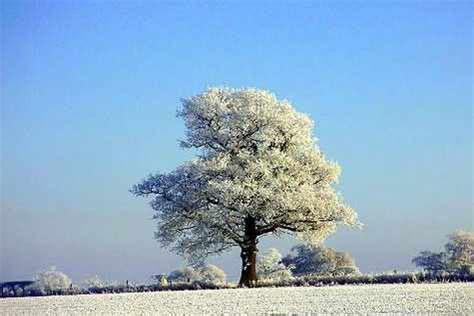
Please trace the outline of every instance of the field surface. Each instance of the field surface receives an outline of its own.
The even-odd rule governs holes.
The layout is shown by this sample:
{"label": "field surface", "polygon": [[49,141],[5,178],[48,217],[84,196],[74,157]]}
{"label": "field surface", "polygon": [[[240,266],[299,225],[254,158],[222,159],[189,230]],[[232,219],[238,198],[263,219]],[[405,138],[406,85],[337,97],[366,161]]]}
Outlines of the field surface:
{"label": "field surface", "polygon": [[74,314],[204,314],[219,314],[226,313],[230,314],[283,313],[288,314],[321,313],[397,313],[474,314],[474,287],[472,283],[453,283],[449,284],[370,285],[319,287],[275,288],[186,291],[90,295],[12,298],[0,299],[0,315],[36,315],[53,314],[57,315]]}

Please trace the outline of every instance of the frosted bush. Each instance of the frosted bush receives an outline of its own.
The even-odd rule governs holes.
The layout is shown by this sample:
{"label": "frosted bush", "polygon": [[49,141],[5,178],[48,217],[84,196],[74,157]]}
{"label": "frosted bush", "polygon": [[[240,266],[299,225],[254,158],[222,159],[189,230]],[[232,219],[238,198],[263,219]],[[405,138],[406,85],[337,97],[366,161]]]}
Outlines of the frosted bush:
{"label": "frosted bush", "polygon": [[205,282],[217,284],[224,283],[226,282],[226,275],[224,271],[215,265],[207,264],[197,269],[197,273],[199,274],[199,280]]}
{"label": "frosted bush", "polygon": [[199,273],[194,270],[193,268],[189,267],[185,267],[185,268],[172,271],[168,276],[168,281],[176,283],[189,283],[200,280],[199,279]]}
{"label": "frosted bush", "polygon": [[292,278],[292,274],[281,262],[282,256],[278,250],[274,248],[271,248],[260,257],[257,263],[257,272],[261,280],[270,281],[281,281],[288,280]]}
{"label": "frosted bush", "polygon": [[43,292],[48,292],[62,290],[67,289],[71,287],[72,283],[71,279],[65,274],[63,272],[57,271],[55,267],[50,267],[48,270],[37,273],[34,279],[36,281],[31,288],[39,290]]}
{"label": "frosted bush", "polygon": [[168,281],[176,283],[184,283],[201,282],[212,283],[216,284],[225,283],[226,279],[226,275],[224,271],[218,267],[214,265],[209,264],[205,264],[200,266],[195,269],[191,267],[185,267],[185,268],[173,271],[167,277]]}
{"label": "frosted bush", "polygon": [[321,245],[299,245],[292,248],[291,253],[282,259],[282,263],[290,269],[294,275],[329,275],[333,276],[350,275],[356,275],[360,273],[352,257],[347,253],[343,252],[339,252],[331,248],[328,248],[320,244]]}

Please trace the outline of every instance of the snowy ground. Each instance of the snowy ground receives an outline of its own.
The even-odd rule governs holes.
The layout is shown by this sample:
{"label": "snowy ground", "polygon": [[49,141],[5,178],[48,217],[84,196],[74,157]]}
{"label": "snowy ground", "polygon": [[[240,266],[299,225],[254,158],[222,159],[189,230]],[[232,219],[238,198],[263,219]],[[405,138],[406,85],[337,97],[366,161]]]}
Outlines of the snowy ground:
{"label": "snowy ground", "polygon": [[90,295],[0,299],[0,314],[5,315],[82,314],[181,314],[228,313],[232,314],[241,313],[299,313],[423,313],[474,314],[474,287],[472,283],[451,283],[453,284],[387,285],[338,286],[328,287],[273,288],[160,292]]}

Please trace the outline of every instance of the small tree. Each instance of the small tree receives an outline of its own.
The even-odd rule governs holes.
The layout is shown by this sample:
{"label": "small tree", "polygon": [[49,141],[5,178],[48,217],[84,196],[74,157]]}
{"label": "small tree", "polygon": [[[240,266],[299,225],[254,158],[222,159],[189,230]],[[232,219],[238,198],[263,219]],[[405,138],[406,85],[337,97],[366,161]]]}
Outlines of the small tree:
{"label": "small tree", "polygon": [[254,286],[257,280],[256,265],[259,238],[265,235],[278,235],[284,232],[289,232],[312,242],[318,242],[334,232],[337,224],[353,226],[358,224],[356,212],[345,204],[333,187],[340,175],[340,167],[334,162],[328,161],[318,147],[312,131],[313,123],[307,116],[296,111],[289,102],[277,100],[270,92],[252,89],[235,90],[222,88],[212,88],[199,95],[185,100],[178,116],[184,119],[187,130],[186,139],[181,142],[182,147],[199,150],[198,157],[171,172],[152,175],[132,188],[131,192],[138,196],[154,196],[150,206],[154,209],[158,228],[155,236],[158,241],[197,264],[204,261],[207,256],[221,253],[233,247],[240,247],[242,263],[240,286]]}
{"label": "small tree", "polygon": [[282,263],[290,269],[294,275],[334,275],[332,276],[343,275],[358,274],[360,273],[352,257],[348,253],[342,252],[338,252],[331,248],[327,248],[321,245],[298,245],[292,248],[291,253],[286,256],[282,259]]}
{"label": "small tree", "polygon": [[59,271],[57,271],[55,267],[50,267],[49,269],[41,272],[38,272],[34,278],[35,282],[33,285],[33,288],[47,293],[55,291],[67,289],[71,287],[72,283],[71,279],[65,274]]}
{"label": "small tree", "polygon": [[270,248],[267,252],[260,256],[257,265],[257,272],[259,277],[264,279],[279,280],[283,280],[290,279],[292,276],[291,272],[281,262],[282,256],[278,250],[274,248]]}

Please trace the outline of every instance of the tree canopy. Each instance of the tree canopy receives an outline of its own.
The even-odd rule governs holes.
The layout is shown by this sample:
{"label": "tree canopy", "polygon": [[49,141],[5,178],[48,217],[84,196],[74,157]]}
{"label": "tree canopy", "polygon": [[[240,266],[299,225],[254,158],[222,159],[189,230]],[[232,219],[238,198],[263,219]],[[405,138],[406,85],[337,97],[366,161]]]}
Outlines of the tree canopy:
{"label": "tree canopy", "polygon": [[340,172],[338,164],[327,159],[320,150],[313,135],[313,123],[307,115],[297,112],[288,101],[281,101],[267,91],[252,89],[211,88],[201,94],[184,100],[178,114],[185,122],[187,136],[181,142],[182,147],[198,150],[199,154],[194,160],[187,162],[170,172],[153,174],[132,188],[131,192],[138,196],[152,196],[151,207],[155,210],[154,218],[157,223],[156,240],[194,262],[201,262],[209,255],[219,253],[236,246],[242,249],[242,273],[241,284],[248,285],[256,280],[255,265],[258,237],[269,234],[291,233],[311,242],[318,242],[334,232],[337,224],[356,226],[358,222],[355,211],[346,205],[333,186],[337,182]]}

